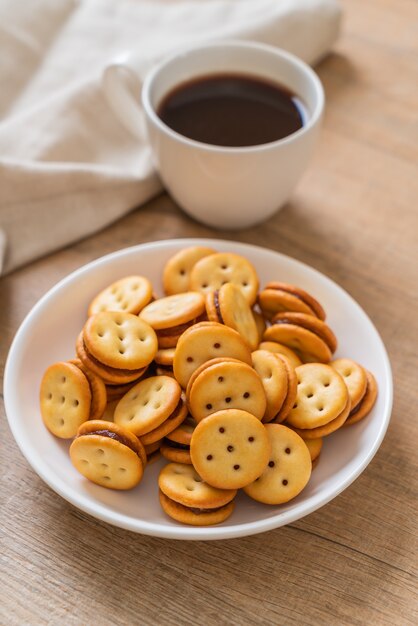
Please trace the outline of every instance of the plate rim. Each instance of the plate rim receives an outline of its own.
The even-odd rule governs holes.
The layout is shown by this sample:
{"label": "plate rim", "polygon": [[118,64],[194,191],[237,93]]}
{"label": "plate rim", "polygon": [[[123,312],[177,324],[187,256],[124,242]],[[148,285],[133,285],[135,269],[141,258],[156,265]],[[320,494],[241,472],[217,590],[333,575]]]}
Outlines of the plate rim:
{"label": "plate rim", "polygon": [[[372,321],[357,301],[341,286],[322,272],[295,258],[267,247],[224,239],[202,238],[191,238],[167,239],[137,244],[108,253],[83,265],[65,276],[55,284],[34,304],[21,323],[13,339],[6,361],[4,372],[4,402],[6,417],[13,436],[21,452],[37,475],[55,492],[72,505],[95,518],[118,527],[140,534],[178,540],[218,540],[248,536],[268,531],[293,522],[306,516],[325,505],[349,487],[366,468],[377,452],[388,429],[393,405],[393,381],[392,370],[387,350],[379,333]],[[173,244],[177,246],[206,245],[215,247],[221,245],[232,245],[235,249],[240,248],[244,251],[250,248],[262,253],[268,252],[294,264],[304,271],[329,284],[347,298],[373,329],[383,355],[383,368],[386,380],[383,413],[380,429],[365,458],[342,482],[337,489],[329,487],[326,491],[312,496],[309,505],[305,504],[302,513],[297,510],[280,512],[265,519],[227,526],[212,526],[206,527],[180,526],[166,527],[156,522],[138,521],[116,511],[107,510],[103,512],[97,509],[97,503],[90,504],[89,499],[82,495],[69,493],[60,486],[66,484],[60,479],[54,481],[32,455],[32,448],[26,445],[12,419],[12,401],[9,397],[9,380],[12,376],[13,357],[32,319],[52,295],[93,268],[105,264],[114,257],[128,256],[134,252],[146,249],[164,248]]]}

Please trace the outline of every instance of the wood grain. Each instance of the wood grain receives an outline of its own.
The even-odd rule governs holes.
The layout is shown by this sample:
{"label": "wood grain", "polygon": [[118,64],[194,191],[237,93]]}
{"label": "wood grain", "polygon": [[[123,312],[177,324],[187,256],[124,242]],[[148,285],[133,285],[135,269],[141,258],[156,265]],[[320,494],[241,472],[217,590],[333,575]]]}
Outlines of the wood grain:
{"label": "wood grain", "polygon": [[206,624],[337,624],[416,624],[418,620],[417,575],[417,454],[416,388],[418,321],[417,311],[418,223],[418,144],[417,105],[418,4],[413,0],[351,0],[344,3],[346,13],[344,33],[334,52],[317,68],[327,94],[327,110],[321,144],[311,167],[289,205],[263,226],[235,233],[215,232],[188,219],[165,194],[99,234],[41,260],[5,278],[0,285],[0,360],[2,372],[9,345],[20,323],[37,299],[63,276],[92,259],[122,247],[156,239],[191,236],[229,237],[269,247],[307,262],[340,283],[365,308],[380,331],[391,356],[395,380],[395,406],[389,431],[376,457],[364,473],[348,490],[317,512],[296,523],[262,535],[228,541],[187,543],[138,536],[99,522],[73,508],[52,491],[31,470],[14,443],[1,407],[0,502],[1,564],[0,623],[7,625],[41,625]]}

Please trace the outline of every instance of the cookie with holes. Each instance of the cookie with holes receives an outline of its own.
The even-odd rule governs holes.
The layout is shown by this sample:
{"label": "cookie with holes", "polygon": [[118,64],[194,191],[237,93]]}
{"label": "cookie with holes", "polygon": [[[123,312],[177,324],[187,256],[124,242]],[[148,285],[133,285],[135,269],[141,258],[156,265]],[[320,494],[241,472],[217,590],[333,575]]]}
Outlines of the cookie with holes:
{"label": "cookie with holes", "polygon": [[341,358],[330,362],[330,366],[340,373],[347,387],[351,402],[351,413],[358,406],[366,392],[367,384],[367,377],[366,372],[362,366],[351,359],[345,358]]}
{"label": "cookie with holes", "polygon": [[161,470],[158,480],[161,506],[167,515],[179,522],[197,526],[218,524],[226,520],[234,510],[234,499],[236,495],[236,489],[219,489],[209,485],[202,479],[192,466],[178,463],[170,463]]}
{"label": "cookie with holes", "polygon": [[252,483],[244,487],[244,492],[256,501],[267,504],[276,505],[285,503],[296,497],[304,488],[307,484],[311,475],[312,465],[310,454],[305,442],[295,432],[283,425],[273,424],[267,424],[265,428],[271,447],[269,458],[263,473]]}
{"label": "cookie with holes", "polygon": [[274,420],[282,407],[288,393],[288,370],[284,362],[275,354],[267,351],[259,350],[252,353],[253,367],[261,380],[265,393],[267,404],[262,420],[265,423]]}
{"label": "cookie with holes", "polygon": [[295,403],[286,419],[287,423],[295,428],[304,430],[304,438],[316,438],[324,435],[323,427],[327,426],[324,433],[328,434],[342,425],[347,417],[350,406],[350,401],[347,388],[341,375],[334,369],[328,365],[319,363],[309,363],[296,368],[296,373],[298,380],[297,394]]}
{"label": "cookie with holes", "polygon": [[261,292],[258,297],[258,303],[265,317],[270,319],[279,312],[299,312],[314,316],[321,320],[325,320],[326,317],[325,312],[320,303],[312,296],[301,288],[294,285],[280,282],[269,282]]}
{"label": "cookie with holes", "polygon": [[94,483],[111,489],[124,490],[133,488],[141,481],[147,460],[144,448],[140,441],[126,429],[111,422],[100,420],[91,420],[80,426],[76,437],[70,447],[70,457],[74,466],[81,474]]}
{"label": "cookie with holes", "polygon": [[193,466],[199,474],[208,484],[221,489],[238,489],[254,481],[264,470],[268,462],[271,448],[265,427],[254,415],[239,409],[226,409],[210,415],[200,422],[196,427],[191,438],[190,451]]}
{"label": "cookie with holes", "polygon": [[176,407],[162,423],[154,429],[141,436],[140,439],[144,445],[150,445],[156,441],[161,440],[172,431],[176,429],[186,418],[188,414],[188,408],[182,396]]}
{"label": "cookie with holes", "polygon": [[187,330],[180,338],[176,348],[173,363],[173,369],[175,377],[182,387],[186,388],[189,380],[194,371],[204,363],[212,359],[220,357],[230,357],[244,362],[251,365],[251,352],[248,345],[238,332],[224,325],[214,322],[201,322]]}
{"label": "cookie with holes", "polygon": [[155,376],[143,380],[129,390],[117,404],[114,415],[115,423],[123,426],[138,436],[142,436],[154,430],[169,418],[173,413],[184,412],[184,403],[181,397],[181,389],[176,380],[167,376]]}
{"label": "cookie with holes", "polygon": [[302,361],[294,351],[290,348],[284,345],[274,341],[261,341],[259,345],[259,350],[266,350],[274,353],[281,354],[287,358],[292,364],[295,368],[302,365]]}
{"label": "cookie with holes", "polygon": [[[110,367],[102,363],[89,353],[85,345],[83,331],[79,335],[76,342],[76,352],[77,356],[87,368],[101,378],[105,383],[108,386],[117,387],[137,383],[147,371],[148,366],[135,370],[125,369]],[[109,392],[112,390],[107,387]]]}
{"label": "cookie with holes", "polygon": [[180,426],[173,431],[166,435],[161,447],[161,453],[167,460],[181,463],[192,464],[190,453],[190,445],[192,434],[197,424],[196,423],[192,416],[188,416]]}
{"label": "cookie with holes", "polygon": [[[121,379],[113,382],[131,382],[131,376],[138,378],[143,372],[143,368],[148,366],[153,360],[158,348],[158,344],[156,334],[149,324],[132,314],[108,311],[94,315],[87,320],[82,333],[82,346],[87,359],[100,366],[121,372]],[[77,354],[84,363],[83,353],[77,344]],[[128,372],[126,378],[124,372]],[[108,378],[113,378],[110,374]]]}
{"label": "cookie with holes", "polygon": [[91,390],[87,377],[75,364],[67,362],[58,362],[48,367],[43,376],[40,387],[40,408],[43,421],[48,430],[58,437],[63,438],[73,438],[81,424],[89,419],[91,410]]}
{"label": "cookie with holes", "polygon": [[307,429],[301,429],[294,427],[292,427],[294,431],[302,437],[306,441],[310,439],[322,438],[333,433],[344,425],[350,413],[351,407],[351,403],[348,397],[348,401],[344,409],[337,417],[326,424],[321,426],[316,427]]}
{"label": "cookie with holes", "polygon": [[276,341],[289,347],[298,355],[303,362],[320,362],[325,363],[329,362],[332,356],[332,352],[336,349],[336,340],[335,336],[329,327],[322,321],[312,316],[299,313],[279,313],[273,317],[272,324],[264,333],[264,340],[269,341]]}
{"label": "cookie with holes", "polygon": [[237,254],[224,252],[210,255],[198,261],[192,270],[190,280],[191,289],[207,294],[208,292],[220,289],[225,283],[232,283],[240,289],[250,306],[254,304],[256,300],[259,282],[257,274],[252,264],[245,258]]}
{"label": "cookie with holes", "polygon": [[167,296],[190,291],[190,278],[191,272],[196,263],[203,258],[215,253],[216,251],[210,248],[202,246],[192,246],[181,250],[171,257],[164,266],[163,275],[163,283],[164,291]]}
{"label": "cookie with holes", "polygon": [[209,320],[223,324],[237,331],[248,344],[251,350],[255,350],[259,342],[259,334],[253,312],[241,291],[237,286],[231,283],[227,283],[218,290],[209,292],[206,296],[206,311]]}
{"label": "cookie with holes", "polygon": [[155,331],[157,335],[159,348],[170,348],[175,347],[181,334],[191,326],[205,318],[205,304],[204,297],[199,292],[187,292],[170,296],[156,300],[143,309],[140,314],[140,318],[149,324]]}
{"label": "cookie with holes", "polygon": [[366,391],[361,400],[354,409],[351,409],[350,413],[344,425],[345,426],[349,426],[358,422],[368,415],[373,407],[377,398],[378,390],[376,379],[371,372],[365,370],[367,381]]}
{"label": "cookie with holes", "polygon": [[232,408],[245,410],[261,420],[266,410],[266,397],[263,385],[257,372],[247,364],[237,360],[217,359],[203,365],[200,372],[191,382],[191,387],[187,389],[189,409],[196,422],[200,422],[211,414],[224,409]]}
{"label": "cookie with holes", "polygon": [[68,362],[75,365],[83,372],[87,379],[89,384],[91,395],[91,403],[89,419],[95,420],[97,419],[101,419],[106,409],[108,397],[107,396],[107,392],[105,384],[102,379],[84,365],[80,359],[73,359]]}
{"label": "cookie with holes", "polygon": [[103,311],[121,311],[127,313],[137,314],[153,299],[152,286],[150,281],[144,277],[140,276],[127,276],[113,283],[98,294],[89,305],[88,312],[89,317]]}

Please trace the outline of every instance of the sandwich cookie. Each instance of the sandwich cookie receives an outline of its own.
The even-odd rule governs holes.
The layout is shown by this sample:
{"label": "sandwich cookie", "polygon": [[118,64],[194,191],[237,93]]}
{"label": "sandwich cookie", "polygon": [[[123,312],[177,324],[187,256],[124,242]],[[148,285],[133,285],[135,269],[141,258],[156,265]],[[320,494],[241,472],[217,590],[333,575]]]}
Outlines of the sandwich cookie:
{"label": "sandwich cookie", "polygon": [[246,299],[239,288],[235,285],[231,283],[227,283],[218,290],[209,292],[206,296],[206,311],[209,320],[223,324],[237,331],[248,344],[251,350],[255,350],[259,342],[259,334],[253,313]]}
{"label": "sandwich cookie", "polygon": [[221,489],[238,489],[254,481],[264,470],[269,459],[271,448],[265,427],[256,417],[245,411],[237,409],[226,409],[208,416],[196,426],[191,439],[190,452],[193,465],[197,472],[208,484]]}
{"label": "sandwich cookie", "polygon": [[180,426],[166,436],[161,447],[161,453],[166,459],[170,461],[188,464],[192,464],[190,453],[190,444],[192,435],[196,425],[195,420],[189,415]]}
{"label": "sandwich cookie", "polygon": [[215,488],[207,484],[191,466],[177,463],[170,463],[161,470],[158,481],[160,492],[160,502],[163,509],[166,514],[177,521],[194,526],[211,525],[223,522],[230,516],[234,509],[234,500],[236,493],[235,489],[228,490]]}
{"label": "sandwich cookie", "polygon": [[182,412],[184,403],[181,397],[181,389],[178,383],[173,378],[166,376],[156,376],[142,380],[124,395],[116,407],[114,415],[114,422],[125,427],[137,436],[142,436],[154,430],[169,418],[174,413]]}
{"label": "sandwich cookie", "polygon": [[[120,385],[106,384],[107,401],[110,402],[114,400],[118,400],[130,390],[133,386],[139,382],[137,378],[136,380],[130,383],[122,384]],[[145,367],[144,374],[149,371]]]}
{"label": "sandwich cookie", "polygon": [[126,313],[108,311],[94,315],[87,320],[76,347],[78,355],[85,365],[94,371],[107,382],[118,384],[131,382],[143,374],[145,369],[153,360],[158,348],[157,338],[153,329],[145,322],[134,315]]}
{"label": "sandwich cookie", "polygon": [[159,459],[161,455],[160,452],[160,448],[163,440],[159,440],[149,445],[144,445],[144,447],[147,457],[147,465],[148,465],[154,462]]}
{"label": "sandwich cookie", "polygon": [[182,387],[186,388],[190,377],[197,368],[207,361],[220,357],[230,357],[244,362],[251,365],[251,352],[247,344],[238,332],[224,325],[213,322],[201,322],[187,330],[180,338],[176,348],[173,364],[173,369],[175,377]]}
{"label": "sandwich cookie", "polygon": [[353,412],[359,404],[366,392],[367,384],[367,377],[366,372],[362,366],[350,359],[345,358],[341,358],[333,361],[328,364],[332,367],[342,376],[347,387],[351,402],[351,412]]}
{"label": "sandwich cookie", "polygon": [[276,313],[285,311],[286,312],[290,311],[303,313],[314,316],[321,320],[325,320],[325,312],[319,302],[308,293],[299,287],[290,284],[278,282],[269,282],[264,289],[260,293],[258,297],[258,303],[264,315],[267,319],[271,319]]}
{"label": "sandwich cookie", "polygon": [[175,348],[160,348],[154,358],[156,366],[155,369],[157,375],[166,375],[174,377],[173,368],[173,363],[175,351]]}
{"label": "sandwich cookie", "polygon": [[272,421],[276,423],[281,423],[285,420],[295,404],[297,394],[298,382],[295,369],[289,359],[282,354],[275,354],[276,358],[283,362],[287,372],[288,385],[287,394],[279,411]]}
{"label": "sandwich cookie", "polygon": [[259,350],[252,353],[253,367],[260,379],[263,386],[267,402],[265,411],[262,420],[264,423],[272,421],[278,414],[283,404],[288,392],[288,371],[284,362],[273,353],[267,351]]}
{"label": "sandwich cookie", "polygon": [[90,414],[89,419],[94,420],[101,419],[106,409],[108,397],[105,384],[102,379],[84,365],[80,359],[74,359],[69,361],[69,363],[76,365],[83,373],[86,377],[90,386],[91,398]]}
{"label": "sandwich cookie", "polygon": [[199,292],[188,292],[165,297],[153,302],[143,309],[140,314],[140,318],[149,324],[155,331],[157,335],[159,348],[171,348],[175,347],[181,334],[191,326],[204,319],[205,309],[205,304],[204,297]]}
{"label": "sandwich cookie", "polygon": [[304,488],[308,482],[311,474],[312,464],[309,451],[304,441],[295,432],[283,425],[267,424],[265,429],[268,436],[271,448],[268,462],[262,474],[252,483],[244,487],[245,493],[258,502],[275,505],[285,503],[296,497]]}
{"label": "sandwich cookie", "polygon": [[197,376],[190,380],[187,391],[189,409],[196,422],[200,422],[211,414],[224,409],[241,409],[250,413],[261,421],[266,409],[266,396],[262,382],[256,371],[247,364],[237,360],[223,359],[215,359],[202,365]]}
{"label": "sandwich cookie", "polygon": [[87,377],[75,364],[67,362],[58,362],[48,367],[43,376],[40,388],[40,408],[43,421],[48,430],[56,436],[62,438],[73,438],[81,424],[89,419],[91,411],[91,390]]}
{"label": "sandwich cookie", "polygon": [[252,264],[245,258],[237,254],[224,252],[210,255],[198,261],[192,270],[190,281],[191,289],[207,294],[208,292],[217,290],[227,283],[232,283],[238,287],[242,292],[250,306],[254,304],[256,300],[259,282],[257,274]]}
{"label": "sandwich cookie", "polygon": [[92,420],[81,425],[75,438],[70,447],[70,458],[75,468],[84,476],[96,484],[113,489],[124,490],[133,488],[141,481],[146,463],[146,453],[140,441],[126,429],[111,422],[100,420]]}
{"label": "sandwich cookie", "polygon": [[149,280],[141,276],[127,276],[113,283],[96,296],[89,306],[88,313],[89,317],[103,311],[119,311],[133,314],[137,314],[153,299],[152,286]]}
{"label": "sandwich cookie", "polygon": [[164,291],[167,296],[190,291],[190,274],[195,264],[201,259],[215,253],[213,249],[201,246],[193,246],[181,250],[169,259],[164,268],[163,273],[163,283]]}
{"label": "sandwich cookie", "polygon": [[335,335],[325,323],[318,319],[310,315],[289,312],[291,313],[278,313],[273,317],[272,324],[264,334],[264,339],[268,341],[276,341],[287,346],[296,352],[303,362],[319,362],[326,363],[330,361],[333,352],[337,346]]}
{"label": "sandwich cookie", "polygon": [[286,419],[287,423],[299,432],[302,428],[304,440],[321,437],[332,432],[341,426],[347,418],[350,410],[350,401],[347,388],[341,375],[329,365],[318,363],[309,363],[296,368],[296,373],[298,380],[297,397],[294,405]]}
{"label": "sandwich cookie", "polygon": [[304,440],[305,443],[309,451],[312,463],[314,463],[319,457],[322,449],[323,443],[323,439],[321,438],[318,438],[314,439],[308,439]]}
{"label": "sandwich cookie", "polygon": [[154,429],[141,436],[140,439],[144,445],[149,445],[163,439],[167,435],[173,430],[174,430],[184,421],[188,414],[188,408],[182,396],[173,412],[167,417],[167,419]]}
{"label": "sandwich cookie", "polygon": [[258,342],[257,346],[262,340],[263,336],[266,329],[266,321],[263,315],[259,311],[252,309],[252,312],[256,326],[258,335]]}
{"label": "sandwich cookie", "polygon": [[375,403],[377,397],[378,389],[375,378],[372,373],[366,370],[367,383],[366,392],[358,405],[350,413],[344,425],[347,426],[357,423],[369,414]]}
{"label": "sandwich cookie", "polygon": [[260,350],[267,350],[267,351],[284,355],[292,364],[295,368],[302,364],[302,360],[298,356],[292,349],[284,345],[274,341],[261,341],[259,347]]}

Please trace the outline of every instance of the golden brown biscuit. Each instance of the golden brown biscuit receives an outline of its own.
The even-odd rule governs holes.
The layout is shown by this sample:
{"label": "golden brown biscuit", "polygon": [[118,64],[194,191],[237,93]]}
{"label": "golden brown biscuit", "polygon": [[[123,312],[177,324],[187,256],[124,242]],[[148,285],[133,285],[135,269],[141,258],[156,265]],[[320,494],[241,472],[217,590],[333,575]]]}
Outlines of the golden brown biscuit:
{"label": "golden brown biscuit", "polygon": [[91,392],[88,380],[84,374],[76,365],[66,362],[59,362],[48,367],[43,376],[40,388],[40,406],[42,418],[46,427],[56,436],[62,438],[71,438],[75,436],[80,425],[90,418],[91,404]]}
{"label": "golden brown biscuit", "polygon": [[249,413],[238,409],[226,409],[210,415],[198,424],[192,436],[190,450],[193,465],[198,473],[208,484],[221,489],[238,489],[250,483],[262,473],[268,461],[271,449],[266,429],[258,419]]}
{"label": "golden brown biscuit", "polygon": [[113,283],[96,296],[89,306],[88,313],[89,317],[97,313],[105,311],[121,311],[127,313],[137,314],[152,300],[152,286],[149,280],[141,276],[127,276]]}
{"label": "golden brown biscuit", "polygon": [[291,311],[304,313],[316,316],[321,320],[325,320],[325,312],[319,302],[308,293],[299,287],[290,284],[278,282],[268,282],[264,290],[260,292],[258,299],[259,305],[265,316],[270,319],[277,313],[283,311]]}
{"label": "golden brown biscuit", "polygon": [[332,354],[330,348],[321,337],[307,329],[295,324],[285,323],[287,324],[275,324],[266,329],[264,336],[264,340],[269,341],[276,341],[281,344],[283,344],[292,349],[301,359],[305,363],[314,362],[326,363],[330,361]]}
{"label": "golden brown biscuit", "polygon": [[282,312],[276,314],[271,320],[272,325],[290,324],[302,327],[312,332],[322,339],[327,345],[332,353],[337,349],[337,340],[335,335],[328,325],[321,320],[313,316],[295,312]]}
{"label": "golden brown biscuit", "polygon": [[273,341],[261,341],[259,345],[259,350],[266,350],[270,352],[281,354],[284,356],[292,363],[293,367],[297,367],[303,364],[302,361],[294,351],[286,346],[277,342]]}
{"label": "golden brown biscuit", "polygon": [[192,289],[201,292],[205,294],[211,291],[219,289],[224,284],[229,283],[233,283],[240,289],[251,307],[255,302],[259,283],[256,271],[251,263],[241,255],[223,252],[214,254],[201,259],[193,268],[191,273],[190,284]]}
{"label": "golden brown biscuit", "polygon": [[353,425],[361,420],[369,414],[375,403],[377,396],[378,390],[376,381],[372,373],[366,370],[367,382],[367,386],[366,391],[360,403],[350,413],[344,425],[345,426]]}
{"label": "golden brown biscuit", "polygon": [[69,362],[75,365],[83,372],[87,379],[90,387],[91,397],[91,403],[89,419],[94,420],[101,419],[106,409],[107,402],[108,398],[105,384],[102,379],[84,365],[80,359],[74,359]]}
{"label": "golden brown biscuit", "polygon": [[351,413],[357,407],[366,392],[367,386],[367,377],[366,372],[362,366],[350,359],[345,358],[341,358],[330,362],[330,366],[340,373],[347,387],[351,402]]}
{"label": "golden brown biscuit", "polygon": [[288,371],[283,360],[279,359],[276,354],[267,351],[259,350],[252,353],[253,366],[260,378],[265,392],[267,403],[265,412],[262,418],[263,423],[269,422],[276,418],[283,404],[288,392]]}
{"label": "golden brown biscuit", "polygon": [[185,292],[190,291],[190,275],[194,266],[199,260],[216,252],[216,251],[210,248],[202,246],[193,246],[181,250],[169,259],[164,268],[163,273],[163,284],[166,295],[172,295]]}
{"label": "golden brown biscuit", "polygon": [[73,464],[80,473],[94,483],[109,488],[123,490],[130,489],[137,485],[142,478],[146,460],[146,453],[141,443],[127,430],[110,422],[99,420],[87,422],[81,426],[76,437],[70,447],[70,457]]}

